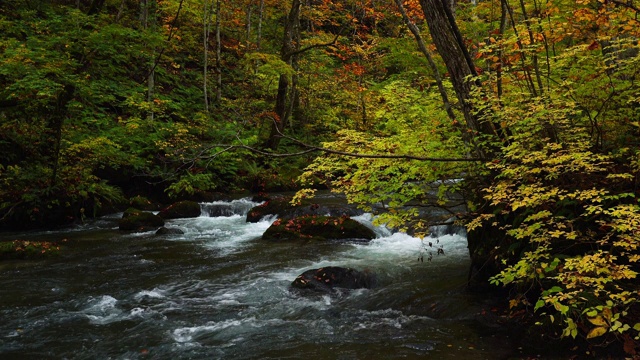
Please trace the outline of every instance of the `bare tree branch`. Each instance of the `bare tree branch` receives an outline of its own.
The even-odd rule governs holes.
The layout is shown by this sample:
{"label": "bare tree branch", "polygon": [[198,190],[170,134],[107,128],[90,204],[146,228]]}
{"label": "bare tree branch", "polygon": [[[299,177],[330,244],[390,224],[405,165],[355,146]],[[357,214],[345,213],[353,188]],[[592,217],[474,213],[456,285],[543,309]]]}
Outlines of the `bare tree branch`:
{"label": "bare tree branch", "polygon": [[236,149],[244,149],[265,156],[280,158],[300,156],[314,152],[322,152],[327,154],[331,154],[357,158],[382,159],[399,159],[423,161],[444,162],[477,162],[486,160],[479,158],[446,158],[426,157],[410,155],[378,154],[369,154],[343,151],[320,147],[304,143],[296,139],[286,136],[281,136],[287,139],[306,149],[302,151],[291,153],[278,153],[265,151],[246,145],[215,144],[207,148],[208,149],[221,147],[225,148],[212,155],[199,157],[202,159],[211,159],[225,152]]}

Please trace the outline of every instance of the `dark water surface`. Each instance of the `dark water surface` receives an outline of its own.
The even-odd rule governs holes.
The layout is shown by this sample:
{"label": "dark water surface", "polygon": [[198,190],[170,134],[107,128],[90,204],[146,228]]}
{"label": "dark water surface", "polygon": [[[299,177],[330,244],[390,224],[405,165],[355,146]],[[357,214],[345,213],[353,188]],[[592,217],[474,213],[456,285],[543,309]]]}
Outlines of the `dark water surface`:
{"label": "dark water surface", "polygon": [[[152,233],[124,234],[117,230],[118,214],[67,231],[1,235],[0,240],[29,239],[67,240],[63,255],[44,261],[0,262],[0,359],[419,359],[503,359],[519,355],[512,341],[501,329],[486,325],[482,319],[488,308],[481,295],[470,294],[465,288],[469,260],[464,235],[447,235],[425,241],[376,227],[378,238],[368,244],[340,244],[330,243],[276,244],[263,242],[260,237],[274,219],[266,219],[258,223],[245,223],[245,213],[255,204],[247,200],[237,200],[232,203],[203,203],[203,215],[198,218],[168,221],[167,226],[181,227],[185,235],[157,236]],[[295,277],[306,270],[331,265],[374,271],[378,275],[379,287],[329,295],[303,296],[290,292],[288,286]],[[442,245],[446,255],[434,256],[428,263],[425,249],[428,241]],[[370,225],[371,216],[363,215],[355,219]],[[425,262],[417,261],[422,254]]]}

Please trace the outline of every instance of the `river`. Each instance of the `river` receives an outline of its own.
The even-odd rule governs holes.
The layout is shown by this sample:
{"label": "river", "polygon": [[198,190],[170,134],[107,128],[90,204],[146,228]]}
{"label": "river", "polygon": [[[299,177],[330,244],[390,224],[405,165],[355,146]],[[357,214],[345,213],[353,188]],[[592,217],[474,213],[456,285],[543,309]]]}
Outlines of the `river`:
{"label": "river", "polygon": [[[246,198],[229,202],[203,203],[201,217],[168,221],[167,226],[181,228],[185,235],[158,236],[153,233],[124,234],[117,229],[119,213],[62,231],[0,234],[0,240],[15,239],[66,241],[62,255],[45,260],[0,262],[0,359],[399,359],[501,359],[519,356],[519,349],[505,331],[482,320],[492,309],[483,295],[470,292],[465,287],[469,262],[465,236],[458,234],[420,239],[371,225],[371,216],[367,214],[354,218],[375,229],[377,236],[370,244],[346,243],[268,243],[259,239],[274,219],[266,218],[257,223],[246,223],[245,214],[255,204]],[[335,295],[319,294],[303,295],[289,291],[289,284],[303,271],[324,266],[345,266],[377,273],[378,284],[375,288],[339,292]],[[445,253],[428,260],[428,250],[441,246]]]}

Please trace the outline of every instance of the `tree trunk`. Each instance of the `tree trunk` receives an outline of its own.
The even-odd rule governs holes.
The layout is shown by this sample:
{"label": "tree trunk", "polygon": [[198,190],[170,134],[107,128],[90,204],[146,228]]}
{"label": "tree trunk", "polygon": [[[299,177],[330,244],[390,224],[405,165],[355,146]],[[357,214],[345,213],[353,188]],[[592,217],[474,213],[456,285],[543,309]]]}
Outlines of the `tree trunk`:
{"label": "tree trunk", "polygon": [[[149,75],[147,79],[147,102],[149,103],[150,109],[148,116],[149,120],[153,120],[154,118],[153,104],[154,96],[153,96],[155,85],[155,60],[152,58],[150,66],[150,71]],[[154,0],[143,0],[142,3],[141,21],[144,29],[148,30],[152,25],[153,20],[151,16],[152,11],[150,2]]]}
{"label": "tree trunk", "polygon": [[251,20],[252,16],[253,4],[253,0],[249,0],[246,11],[245,22],[245,33],[246,31],[245,38],[245,44],[247,49],[248,49],[250,45],[251,31],[252,22]]}
{"label": "tree trunk", "polygon": [[[447,0],[419,0],[434,43],[447,68],[452,83],[458,99],[460,108],[464,116],[467,128],[470,132],[467,136],[466,140],[473,145],[475,136],[479,134],[495,135],[496,131],[490,121],[480,121],[480,117],[473,105],[471,93],[473,84],[468,78],[477,76],[476,70],[455,22]],[[484,152],[475,146],[476,156],[484,157]]]}
{"label": "tree trunk", "polygon": [[54,186],[57,185],[59,168],[62,139],[62,132],[65,118],[67,115],[66,109],[69,102],[73,97],[75,92],[75,88],[73,85],[67,84],[62,92],[57,96],[55,108],[50,125],[55,133],[53,152],[52,173],[50,181],[50,186]]}
{"label": "tree trunk", "polygon": [[217,0],[216,3],[216,76],[216,102],[218,105],[221,101],[222,85],[221,55],[221,9],[220,0]]}
{"label": "tree trunk", "polygon": [[208,0],[204,0],[203,30],[203,52],[204,50],[203,58],[204,56],[203,65],[203,84],[204,106],[207,113],[209,112],[208,89],[207,79],[208,75],[208,54],[209,32],[209,26],[210,22],[209,13]]}
{"label": "tree trunk", "polygon": [[[501,100],[503,93],[503,82],[502,78],[503,62],[503,56],[502,45],[498,50],[497,54],[499,63],[497,65],[496,71],[497,93],[498,99]],[[506,30],[508,20],[507,16],[508,12],[507,5],[505,1],[501,1],[501,16],[500,20],[499,33],[500,39],[502,39]]]}
{"label": "tree trunk", "polygon": [[[291,83],[287,75],[282,74],[279,79],[278,88],[276,98],[275,111],[277,118],[273,121],[269,138],[267,141],[266,146],[271,149],[276,149],[280,141],[280,135],[286,126],[291,109],[287,104],[294,99],[297,94],[290,94],[290,87]],[[292,6],[286,21],[283,37],[283,41],[281,51],[281,59],[294,68],[297,55],[295,50],[299,50],[299,20],[301,4],[301,0],[293,0]]]}
{"label": "tree trunk", "polygon": [[409,18],[404,8],[402,0],[394,0],[407,26],[414,36],[420,50],[426,58],[435,78],[443,103],[444,108],[448,116],[452,121],[456,119],[445,88],[442,79],[442,77],[432,56],[430,51],[427,48],[425,44],[418,28]]}
{"label": "tree trunk", "polygon": [[264,0],[260,0],[259,13],[257,29],[257,34],[256,47],[259,52],[261,48],[262,29],[262,25],[264,9]]}

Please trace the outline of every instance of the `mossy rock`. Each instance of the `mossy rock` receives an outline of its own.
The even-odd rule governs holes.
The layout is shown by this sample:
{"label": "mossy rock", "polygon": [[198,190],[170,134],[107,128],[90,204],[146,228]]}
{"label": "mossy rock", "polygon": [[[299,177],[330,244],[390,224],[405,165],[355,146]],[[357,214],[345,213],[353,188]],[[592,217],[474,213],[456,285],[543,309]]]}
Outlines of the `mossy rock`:
{"label": "mossy rock", "polygon": [[264,240],[271,241],[313,240],[325,241],[326,240],[344,240],[348,239],[367,240],[371,240],[375,238],[375,233],[371,229],[360,223],[347,217],[318,216],[312,215],[293,218],[288,220],[278,219],[266,230],[262,237]]}
{"label": "mossy rock", "polygon": [[199,203],[192,201],[187,200],[183,201],[179,201],[160,211],[159,216],[164,219],[169,219],[188,218],[199,217],[201,214],[201,209]]}
{"label": "mossy rock", "polygon": [[130,208],[124,212],[123,217],[119,222],[119,229],[125,231],[150,231],[158,228],[164,226],[164,219],[150,212],[142,211]]}
{"label": "mossy rock", "polygon": [[144,210],[148,211],[152,211],[159,210],[160,206],[156,203],[151,202],[150,200],[143,196],[138,195],[133,197],[129,200],[129,203],[132,208]]}
{"label": "mossy rock", "polygon": [[0,242],[0,260],[23,259],[43,259],[59,255],[61,247],[58,242],[42,241],[16,240],[10,241]]}
{"label": "mossy rock", "polygon": [[133,216],[137,216],[146,211],[141,210],[138,208],[132,207],[128,207],[123,213],[122,219],[123,218],[127,218]]}

